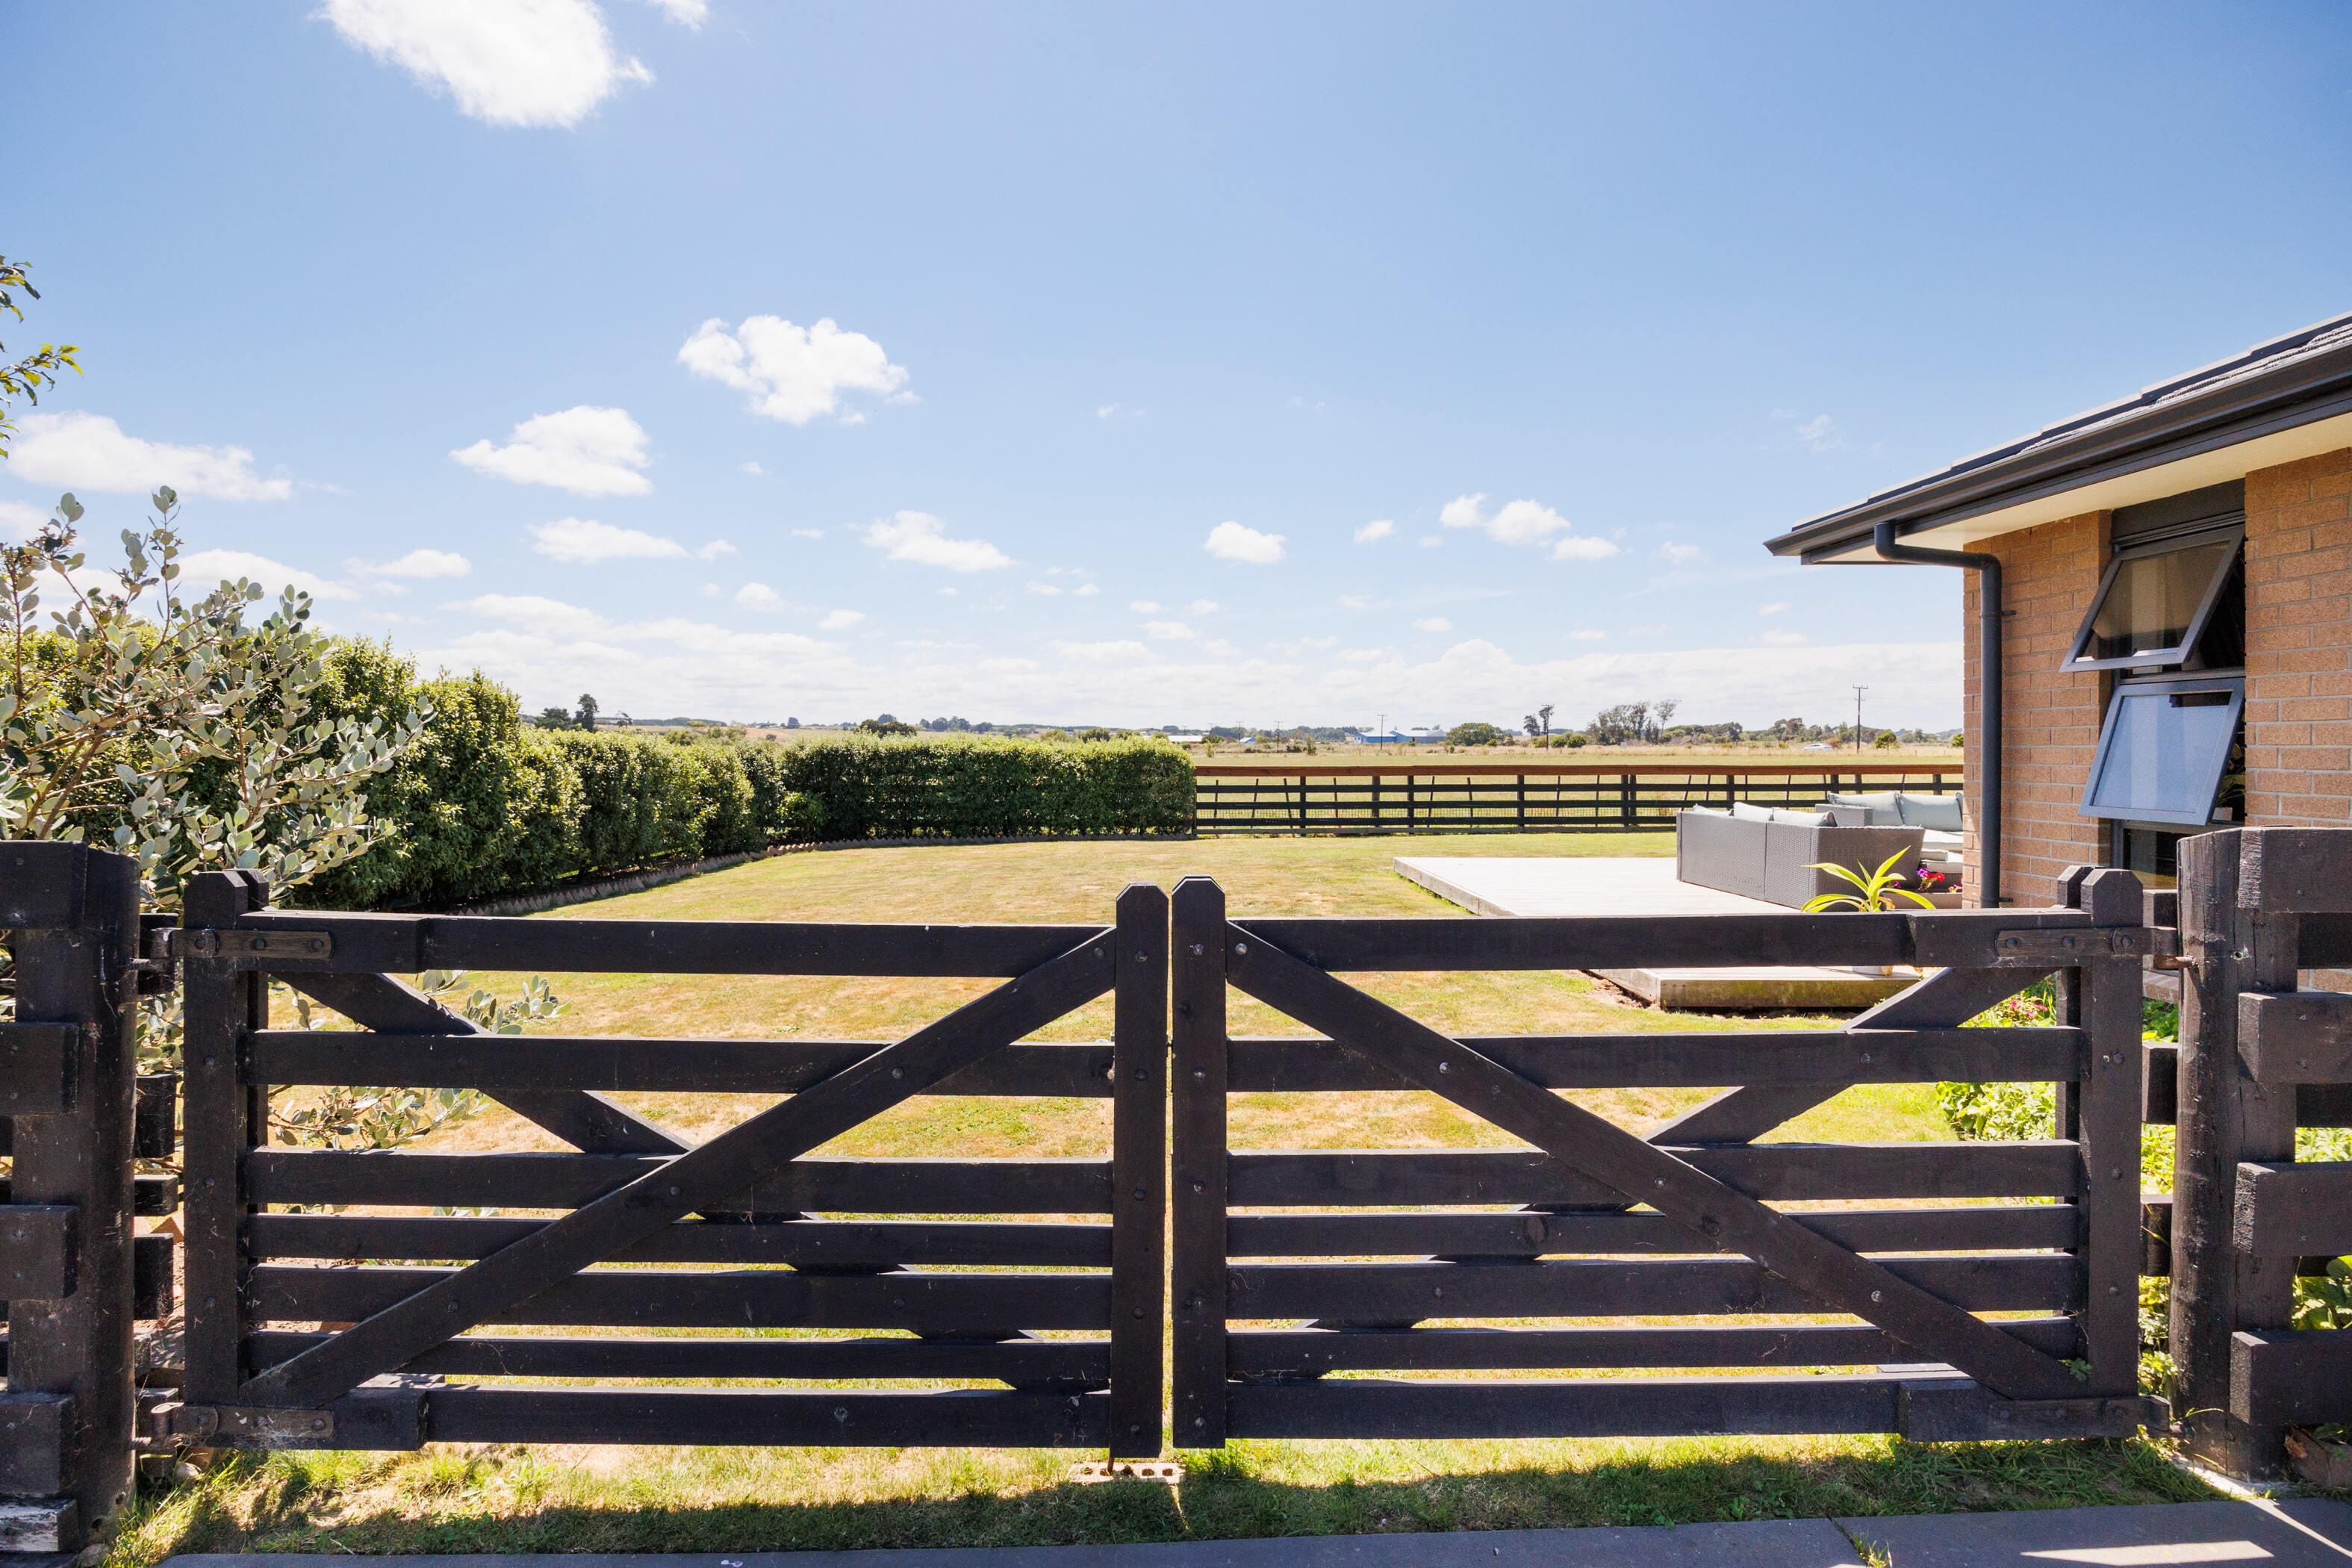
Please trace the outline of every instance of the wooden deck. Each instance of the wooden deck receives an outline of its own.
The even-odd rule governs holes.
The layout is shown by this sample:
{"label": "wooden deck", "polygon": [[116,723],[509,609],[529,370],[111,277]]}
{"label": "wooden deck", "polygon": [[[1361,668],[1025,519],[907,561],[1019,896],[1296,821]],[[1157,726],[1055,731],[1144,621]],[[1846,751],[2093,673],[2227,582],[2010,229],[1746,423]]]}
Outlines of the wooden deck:
{"label": "wooden deck", "polygon": [[[1392,863],[1399,874],[1450,901],[1481,915],[1552,916],[1792,912],[1774,904],[1682,882],[1667,858],[1581,858],[1398,857]],[[1848,968],[1753,966],[1727,968],[1654,968],[1595,971],[1599,977],[1654,1005],[1667,1009],[1792,1009],[1832,1011],[1864,1008],[1914,983],[1915,975],[1885,976]]]}

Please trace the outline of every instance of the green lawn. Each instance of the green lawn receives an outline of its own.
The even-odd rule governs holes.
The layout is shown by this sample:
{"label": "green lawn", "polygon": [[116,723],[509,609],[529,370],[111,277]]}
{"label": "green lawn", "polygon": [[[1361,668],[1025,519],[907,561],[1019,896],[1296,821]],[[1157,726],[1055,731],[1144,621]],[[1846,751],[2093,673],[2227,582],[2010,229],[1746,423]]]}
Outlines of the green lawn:
{"label": "green lawn", "polygon": [[[1243,1442],[1192,1460],[1183,1486],[1072,1484],[1067,1452],[507,1447],[407,1455],[286,1455],[231,1461],[198,1481],[140,1498],[110,1560],[144,1565],[178,1551],[698,1551],[1071,1542],[1817,1516],[2171,1500],[2208,1494],[2143,1442],[1927,1447],[1877,1437],[1395,1443]],[[1236,914],[1461,914],[1390,870],[1396,854],[1665,855],[1668,835],[1016,845],[796,854],[544,916],[943,921],[1105,920],[1124,884],[1214,875]],[[583,975],[556,977],[567,1033],[885,1038],[903,1032],[981,988],[948,982]],[[1539,973],[1385,975],[1369,987],[1442,1028],[1497,1033],[1805,1026],[1825,1019],[1671,1016],[1640,1009],[1583,976]],[[920,1100],[835,1144],[855,1153],[1099,1154],[1108,1149],[1107,1101]],[[1235,1142],[1258,1147],[1440,1146],[1510,1142],[1430,1095],[1245,1096],[1233,1110]],[[1853,1089],[1779,1135],[1840,1140],[1943,1139],[1928,1085]],[[627,1096],[665,1123],[705,1136],[765,1103],[752,1097]],[[1651,1126],[1706,1091],[1617,1090],[1577,1096],[1631,1127]],[[452,1130],[441,1148],[550,1147],[527,1124],[496,1112]],[[1047,1032],[1066,1039],[1106,1034],[1108,1008],[1098,1004]],[[1307,1032],[1235,997],[1237,1032]]]}

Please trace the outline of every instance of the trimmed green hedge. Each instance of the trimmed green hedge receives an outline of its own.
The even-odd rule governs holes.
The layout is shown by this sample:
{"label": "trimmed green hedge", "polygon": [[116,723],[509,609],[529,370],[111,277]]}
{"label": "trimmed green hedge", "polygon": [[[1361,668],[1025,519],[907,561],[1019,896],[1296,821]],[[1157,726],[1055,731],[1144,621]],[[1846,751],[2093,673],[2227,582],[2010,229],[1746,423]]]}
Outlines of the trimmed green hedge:
{"label": "trimmed green hedge", "polygon": [[448,904],[546,888],[572,879],[820,839],[1190,832],[1194,788],[1190,761],[1170,745],[1148,741],[1054,744],[995,738],[846,739],[800,746],[698,736],[541,731],[526,724],[516,695],[478,673],[419,680],[412,664],[379,644],[340,643],[330,658],[332,716],[400,716],[422,699],[435,712],[419,742],[366,788],[369,810],[385,825],[383,838],[362,858],[289,894],[288,902],[310,907],[373,908]]}

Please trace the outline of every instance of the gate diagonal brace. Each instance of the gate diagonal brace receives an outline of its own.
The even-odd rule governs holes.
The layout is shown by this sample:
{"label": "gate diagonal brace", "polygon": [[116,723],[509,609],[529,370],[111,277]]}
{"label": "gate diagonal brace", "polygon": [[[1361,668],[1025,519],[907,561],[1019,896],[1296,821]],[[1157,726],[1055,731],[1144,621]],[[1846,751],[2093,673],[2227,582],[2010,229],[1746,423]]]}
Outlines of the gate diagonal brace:
{"label": "gate diagonal brace", "polygon": [[1723,1248],[1745,1254],[1837,1310],[1853,1313],[2007,1398],[2041,1400],[2079,1398],[2082,1385],[2066,1367],[1973,1314],[1949,1304],[1657,1147],[1265,942],[1243,927],[1227,923],[1227,973],[1233,984],[1366,1058],[1534,1144],[1566,1166],[1664,1215]]}
{"label": "gate diagonal brace", "polygon": [[240,1401],[253,1406],[320,1407],[371,1377],[405,1365],[423,1352],[522,1303],[687,1215],[722,1206],[784,1164],[1111,990],[1115,975],[1115,930],[1107,927],[1078,945],[780,1103],[243,1384]]}

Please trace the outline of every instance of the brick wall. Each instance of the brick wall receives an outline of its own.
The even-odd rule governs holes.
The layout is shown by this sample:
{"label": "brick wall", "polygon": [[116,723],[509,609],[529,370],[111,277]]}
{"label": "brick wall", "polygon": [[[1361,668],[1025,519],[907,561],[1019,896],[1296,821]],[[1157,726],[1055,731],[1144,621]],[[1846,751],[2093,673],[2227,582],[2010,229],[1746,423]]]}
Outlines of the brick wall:
{"label": "brick wall", "polygon": [[2248,651],[2246,708],[2248,821],[2259,825],[2345,826],[2352,820],[2352,450],[2340,450],[2250,474],[2246,479]]}
{"label": "brick wall", "polygon": [[[2055,901],[2057,877],[2071,865],[2105,862],[2108,852],[2104,825],[2077,814],[2099,730],[2108,685],[2098,672],[2065,675],[2058,672],[2095,588],[2108,552],[2108,513],[2093,512],[1994,539],[1975,547],[2000,556],[2005,573],[2004,681],[2005,715],[2003,896],[2011,907],[2033,907]],[[1979,597],[1975,574],[1969,573],[1964,595],[1964,717],[1968,775],[1981,778],[1980,668],[1975,641]],[[1968,842],[1965,880],[1971,904],[1981,887],[1979,846],[1972,832]],[[1972,824],[1980,816],[1980,796],[1972,784],[1969,791]]]}

